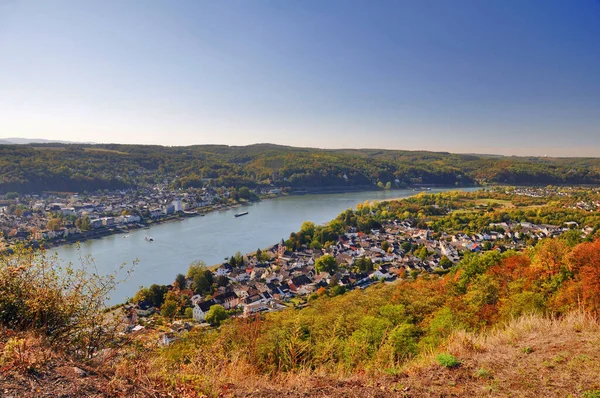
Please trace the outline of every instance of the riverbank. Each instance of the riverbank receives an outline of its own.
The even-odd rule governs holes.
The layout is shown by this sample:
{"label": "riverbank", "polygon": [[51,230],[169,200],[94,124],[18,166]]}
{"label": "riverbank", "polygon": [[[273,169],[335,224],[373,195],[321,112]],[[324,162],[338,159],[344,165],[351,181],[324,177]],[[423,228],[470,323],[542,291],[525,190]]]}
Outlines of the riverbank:
{"label": "riverbank", "polygon": [[[187,218],[203,216],[213,212],[230,210],[236,208],[247,205],[254,202],[239,202],[228,205],[217,205],[207,206],[191,211],[184,211],[173,215],[147,220],[137,223],[133,223],[111,227],[105,227],[73,234],[63,238],[39,241],[22,241],[8,244],[0,250],[0,254],[11,253],[13,246],[19,243],[36,250],[41,248],[46,249],[55,248],[66,245],[70,245],[103,238],[114,235],[127,234],[132,231],[142,229],[148,229],[153,226],[176,221],[182,221]],[[283,196],[283,194],[275,196],[270,195],[260,199],[265,200]]]}
{"label": "riverbank", "polygon": [[[148,219],[141,222],[111,227],[104,227],[79,233],[72,234],[67,237],[40,241],[22,241],[10,242],[1,249],[0,253],[10,253],[14,244],[23,244],[28,247],[36,249],[43,248],[47,249],[51,248],[55,248],[66,245],[70,245],[103,238],[114,235],[127,234],[133,230],[150,228],[151,226],[176,221],[180,221],[191,217],[204,216],[213,212],[224,211],[258,202],[236,202],[238,203],[212,205],[199,208],[193,211],[181,212],[177,214],[154,219]],[[258,201],[262,201],[289,196],[321,195],[336,194],[364,193],[373,192],[392,192],[399,189],[385,190],[373,185],[360,185],[362,186],[340,187],[319,187],[295,190],[284,190],[277,194],[273,193],[265,194],[260,196]],[[420,184],[401,189],[399,190],[425,191],[433,189],[448,189],[457,187],[450,187],[438,186],[431,184]]]}
{"label": "riverbank", "polygon": [[[82,257],[92,256],[100,273],[107,274],[117,271],[122,264],[130,264],[135,261],[135,270],[127,282],[120,284],[112,296],[109,305],[121,303],[141,287],[153,284],[171,284],[176,273],[185,273],[191,263],[201,260],[212,265],[223,263],[225,257],[230,257],[237,252],[248,253],[271,246],[289,237],[290,232],[299,230],[303,222],[310,221],[318,225],[329,222],[345,210],[367,201],[413,196],[419,192],[404,190],[357,192],[343,194],[289,195],[253,203],[245,209],[231,209],[207,213],[204,217],[191,217],[181,222],[167,222],[154,226],[150,231],[132,230],[129,238],[123,239],[117,235],[107,236],[100,239],[92,239],[77,245],[66,245],[53,249],[63,263],[79,264]],[[235,214],[246,210],[250,211],[247,216],[235,218]],[[151,243],[143,239],[149,234],[155,239]],[[432,192],[447,191],[433,188]]]}
{"label": "riverbank", "polygon": [[477,185],[470,185],[460,186],[436,184],[412,184],[406,186],[398,187],[391,189],[383,189],[373,185],[348,186],[332,187],[319,187],[290,189],[289,194],[294,195],[330,194],[337,194],[361,192],[391,191],[400,190],[426,191],[433,189],[452,189],[471,188],[480,187]]}

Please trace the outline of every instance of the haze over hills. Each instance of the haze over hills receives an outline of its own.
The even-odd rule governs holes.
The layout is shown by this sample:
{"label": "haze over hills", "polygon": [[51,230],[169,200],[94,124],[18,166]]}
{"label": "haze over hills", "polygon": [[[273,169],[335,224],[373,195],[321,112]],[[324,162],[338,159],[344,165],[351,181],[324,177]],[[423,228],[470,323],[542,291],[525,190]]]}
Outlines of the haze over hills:
{"label": "haze over hills", "polygon": [[[4,138],[0,139],[0,145],[16,145],[39,144],[57,143],[64,144],[70,144],[85,143],[83,142],[78,142],[58,140],[46,139],[34,138],[32,139],[28,138],[12,137]],[[87,144],[94,144],[91,142],[84,142]]]}

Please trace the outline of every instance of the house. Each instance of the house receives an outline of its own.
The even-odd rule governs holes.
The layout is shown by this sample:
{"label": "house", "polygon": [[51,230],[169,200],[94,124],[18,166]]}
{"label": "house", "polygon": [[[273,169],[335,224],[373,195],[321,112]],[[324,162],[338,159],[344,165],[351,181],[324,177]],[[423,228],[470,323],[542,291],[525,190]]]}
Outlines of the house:
{"label": "house", "polygon": [[246,304],[244,306],[244,315],[247,316],[251,314],[269,310],[268,303],[262,300],[260,300],[252,303]]}
{"label": "house", "polygon": [[227,292],[213,297],[213,299],[216,303],[220,304],[227,310],[228,310],[235,307],[239,304],[239,299],[235,292]]}
{"label": "house", "polygon": [[105,226],[113,226],[115,223],[115,218],[113,217],[103,217],[101,218],[102,222],[102,225]]}
{"label": "house", "polygon": [[301,275],[294,278],[290,281],[288,283],[289,286],[292,291],[296,291],[302,287],[311,283],[313,282],[305,275]]}
{"label": "house", "polygon": [[130,223],[136,223],[141,221],[141,220],[140,216],[136,215],[126,215],[122,217],[123,223],[129,224]]}
{"label": "house", "polygon": [[99,219],[94,219],[90,220],[91,227],[94,229],[96,229],[102,227],[103,223],[102,219],[101,219],[97,218]]}
{"label": "house", "polygon": [[160,209],[154,209],[150,211],[150,217],[154,219],[154,218],[158,218],[162,216],[163,214],[162,210]]}
{"label": "house", "polygon": [[202,296],[198,294],[194,294],[196,295],[192,295],[190,300],[194,306],[200,302],[202,298]]}
{"label": "house", "polygon": [[472,252],[479,252],[481,251],[481,247],[476,243],[473,244],[468,246],[468,249]]}
{"label": "house", "polygon": [[75,216],[77,213],[74,207],[64,207],[60,210],[63,215],[68,216]]}
{"label": "house", "polygon": [[163,209],[163,214],[166,215],[170,215],[174,213],[175,213],[175,206],[172,204],[168,205]]}
{"label": "house", "polygon": [[227,264],[222,264],[216,271],[216,276],[226,276],[230,273],[232,269],[231,265]]}
{"label": "house", "polygon": [[200,322],[204,321],[206,315],[210,309],[210,307],[217,304],[213,299],[200,303],[197,303],[193,308],[193,316],[194,320]]}
{"label": "house", "polygon": [[153,314],[155,311],[155,309],[150,302],[145,301],[138,304],[138,305],[134,307],[136,312],[138,316],[146,317]]}
{"label": "house", "polygon": [[236,284],[233,288],[234,291],[238,297],[239,298],[245,298],[249,296],[248,292],[249,288],[248,286],[247,286]]}
{"label": "house", "polygon": [[175,199],[171,204],[173,207],[173,211],[175,212],[179,212],[183,211],[183,208],[182,201],[178,199]]}
{"label": "house", "polygon": [[163,346],[167,346],[176,341],[179,340],[179,336],[178,338],[175,333],[171,332],[169,332],[161,335],[159,342],[159,344]]}

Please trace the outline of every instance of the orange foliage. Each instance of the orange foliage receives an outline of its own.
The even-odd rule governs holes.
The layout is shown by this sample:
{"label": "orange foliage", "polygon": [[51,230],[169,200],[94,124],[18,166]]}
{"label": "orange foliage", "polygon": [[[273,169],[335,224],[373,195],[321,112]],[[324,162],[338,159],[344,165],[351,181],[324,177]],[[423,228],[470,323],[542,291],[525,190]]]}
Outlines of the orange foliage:
{"label": "orange foliage", "polygon": [[600,313],[600,240],[597,240],[592,243],[584,243],[577,245],[568,257],[570,268],[575,274],[579,271],[578,277],[581,282],[582,297],[585,308],[596,313]]}
{"label": "orange foliage", "polygon": [[442,307],[446,307],[464,324],[476,329],[494,324],[501,320],[503,313],[500,309],[504,303],[510,303],[528,296],[514,296],[523,293],[528,293],[542,300],[540,307],[555,313],[564,313],[574,309],[580,308],[600,315],[600,240],[590,243],[583,243],[571,248],[559,240],[548,239],[540,242],[531,255],[519,253],[503,259],[497,264],[492,266],[480,276],[474,276],[465,291],[452,288],[463,279],[465,270],[459,268],[455,272],[440,278],[424,275],[413,281],[404,281],[398,285],[392,300],[405,305],[411,313],[420,315],[417,322],[426,322],[429,317]]}
{"label": "orange foliage", "polygon": [[505,259],[499,264],[491,267],[488,271],[489,274],[500,283],[501,291],[511,282],[517,279],[524,278],[530,282],[536,278],[535,273],[530,266],[532,262],[528,256],[522,254],[518,254]]}
{"label": "orange foliage", "polygon": [[478,319],[488,325],[492,325],[497,321],[499,316],[498,309],[496,304],[486,304],[478,311],[476,315]]}
{"label": "orange foliage", "polygon": [[571,310],[578,308],[581,303],[583,295],[582,284],[580,280],[568,280],[563,285],[554,298],[551,299],[549,305],[553,312],[560,313],[565,313]]}
{"label": "orange foliage", "polygon": [[539,272],[542,277],[552,276],[558,274],[563,266],[565,265],[565,257],[569,249],[564,241],[555,239],[544,239],[535,248],[535,257],[532,266],[533,269]]}

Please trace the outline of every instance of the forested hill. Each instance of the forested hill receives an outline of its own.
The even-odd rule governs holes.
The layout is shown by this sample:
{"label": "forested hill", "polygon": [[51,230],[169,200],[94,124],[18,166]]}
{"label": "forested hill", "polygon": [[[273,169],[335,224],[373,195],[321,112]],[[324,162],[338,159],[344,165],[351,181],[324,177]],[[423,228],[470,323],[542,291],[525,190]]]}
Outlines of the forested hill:
{"label": "forested hill", "polygon": [[427,184],[464,186],[485,183],[493,183],[519,185],[552,184],[600,184],[600,158],[561,158],[509,157],[482,155],[465,155],[440,152],[362,149],[329,150],[291,147],[263,144],[235,147],[216,145],[177,147],[105,144],[98,145],[80,144],[32,144],[28,145],[0,145],[0,192],[76,191],[127,188],[167,181],[177,187],[199,187],[210,178],[213,185],[258,187],[272,185],[294,189],[347,188],[364,188],[376,185],[394,187]]}

